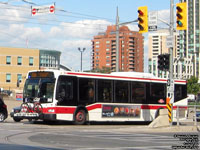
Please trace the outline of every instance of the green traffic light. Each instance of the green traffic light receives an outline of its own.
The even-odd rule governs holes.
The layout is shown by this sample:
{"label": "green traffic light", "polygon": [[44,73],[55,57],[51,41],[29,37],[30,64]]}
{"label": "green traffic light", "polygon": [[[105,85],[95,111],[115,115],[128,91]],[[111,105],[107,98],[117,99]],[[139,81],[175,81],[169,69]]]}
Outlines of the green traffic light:
{"label": "green traffic light", "polygon": [[181,21],[177,21],[178,26],[181,27],[183,26],[183,23]]}

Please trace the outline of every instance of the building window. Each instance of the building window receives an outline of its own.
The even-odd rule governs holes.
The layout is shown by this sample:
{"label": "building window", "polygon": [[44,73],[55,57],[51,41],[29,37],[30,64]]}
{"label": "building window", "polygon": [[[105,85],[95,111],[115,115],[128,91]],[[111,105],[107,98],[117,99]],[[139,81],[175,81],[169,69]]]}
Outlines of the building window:
{"label": "building window", "polygon": [[22,57],[20,56],[18,56],[17,61],[17,65],[22,65]]}
{"label": "building window", "polygon": [[29,57],[29,66],[33,66],[33,57]]}
{"label": "building window", "polygon": [[11,56],[6,56],[6,64],[11,64]]}
{"label": "building window", "polygon": [[18,81],[22,81],[22,74],[17,74],[17,79]]}
{"label": "building window", "polygon": [[7,73],[9,74],[6,74],[6,82],[11,82],[11,74]]}

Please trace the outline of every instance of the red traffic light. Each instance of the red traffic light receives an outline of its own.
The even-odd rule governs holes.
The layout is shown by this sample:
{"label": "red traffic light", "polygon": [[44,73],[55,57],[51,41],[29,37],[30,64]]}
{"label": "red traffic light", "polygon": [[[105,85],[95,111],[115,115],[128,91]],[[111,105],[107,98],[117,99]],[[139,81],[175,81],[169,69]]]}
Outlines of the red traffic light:
{"label": "red traffic light", "polygon": [[178,12],[182,12],[182,8],[179,6],[176,7],[176,8]]}
{"label": "red traffic light", "polygon": [[140,10],[138,10],[139,15],[142,16],[145,14]]}

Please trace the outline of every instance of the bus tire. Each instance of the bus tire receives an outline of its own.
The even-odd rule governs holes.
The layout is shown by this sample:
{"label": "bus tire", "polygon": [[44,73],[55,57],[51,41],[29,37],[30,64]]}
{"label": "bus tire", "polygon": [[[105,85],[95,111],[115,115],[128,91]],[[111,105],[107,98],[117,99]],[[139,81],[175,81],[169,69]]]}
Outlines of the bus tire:
{"label": "bus tire", "polygon": [[84,125],[86,123],[86,119],[87,115],[86,111],[82,109],[79,109],[75,114],[74,120],[74,124],[77,125]]}
{"label": "bus tire", "polygon": [[157,109],[155,115],[155,120],[160,114],[160,109],[165,109],[161,107]]}

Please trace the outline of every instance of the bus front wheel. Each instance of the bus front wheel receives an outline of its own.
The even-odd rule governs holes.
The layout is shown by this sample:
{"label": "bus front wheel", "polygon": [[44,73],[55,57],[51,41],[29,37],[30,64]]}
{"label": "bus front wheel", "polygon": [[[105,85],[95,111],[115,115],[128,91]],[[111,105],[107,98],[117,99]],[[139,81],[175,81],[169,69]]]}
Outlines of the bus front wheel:
{"label": "bus front wheel", "polygon": [[78,110],[75,115],[75,117],[74,124],[78,125],[82,125],[86,123],[86,114],[85,110],[81,109],[82,110]]}

